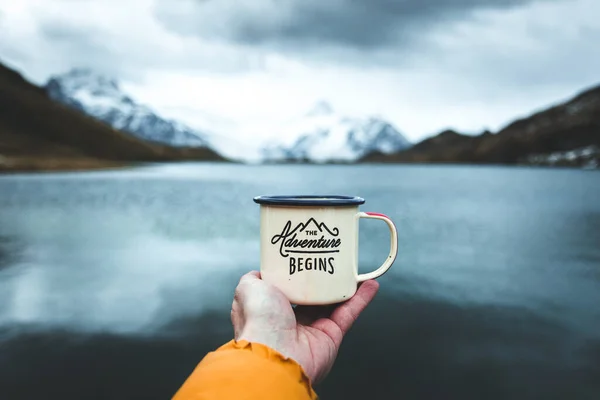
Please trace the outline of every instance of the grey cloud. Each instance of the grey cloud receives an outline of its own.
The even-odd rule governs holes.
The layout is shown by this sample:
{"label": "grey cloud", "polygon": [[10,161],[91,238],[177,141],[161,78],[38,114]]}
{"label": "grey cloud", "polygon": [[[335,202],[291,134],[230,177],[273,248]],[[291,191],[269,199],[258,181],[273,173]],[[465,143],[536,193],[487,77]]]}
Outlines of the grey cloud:
{"label": "grey cloud", "polygon": [[198,35],[205,38],[223,40],[251,46],[267,45],[280,50],[295,50],[323,45],[327,47],[345,47],[359,51],[376,50],[388,47],[400,48],[410,45],[424,35],[428,27],[449,21],[465,19],[475,10],[494,9],[504,9],[530,3],[537,0],[280,0],[201,0],[183,0],[176,2],[162,0],[157,3],[156,13],[159,20],[172,31],[187,35]]}
{"label": "grey cloud", "polygon": [[[4,59],[15,62],[25,62],[29,60],[29,56],[22,49],[9,45],[10,40],[4,40],[0,42],[0,61],[1,63]],[[1,9],[0,12],[0,32],[5,32],[9,29],[5,26],[6,15]]]}
{"label": "grey cloud", "polygon": [[592,84],[600,84],[600,54],[597,50],[600,42],[600,27],[580,27],[574,36],[560,35],[550,29],[529,31],[532,37],[537,38],[539,45],[534,49],[518,52],[496,51],[484,51],[476,48],[466,49],[443,59],[445,70],[469,76],[473,85],[488,85],[490,81],[501,83],[495,86],[495,90],[510,95],[525,90],[545,90],[557,87],[583,88]]}
{"label": "grey cloud", "polygon": [[220,57],[214,57],[196,49],[169,52],[169,49],[153,47],[151,42],[146,46],[139,46],[126,40],[126,32],[119,32],[117,37],[114,32],[107,32],[87,26],[67,24],[63,21],[45,20],[40,22],[38,29],[41,38],[44,43],[43,56],[46,65],[50,65],[52,72],[63,72],[74,67],[90,68],[99,73],[135,81],[143,78],[143,72],[152,69],[160,69],[174,71],[196,70],[228,72],[237,72],[241,70],[258,69],[263,68],[262,61],[259,55],[250,53],[241,53],[237,51],[220,53]]}
{"label": "grey cloud", "polygon": [[[101,31],[88,27],[83,27],[66,24],[62,21],[42,21],[38,28],[41,37],[45,43],[48,54],[49,62],[53,61],[57,69],[69,69],[74,66],[81,67],[88,67],[100,72],[111,75],[116,74],[122,68],[116,61],[118,58],[118,50],[113,46],[103,41],[106,37]],[[68,63],[72,65],[66,65],[62,66],[63,63]]]}

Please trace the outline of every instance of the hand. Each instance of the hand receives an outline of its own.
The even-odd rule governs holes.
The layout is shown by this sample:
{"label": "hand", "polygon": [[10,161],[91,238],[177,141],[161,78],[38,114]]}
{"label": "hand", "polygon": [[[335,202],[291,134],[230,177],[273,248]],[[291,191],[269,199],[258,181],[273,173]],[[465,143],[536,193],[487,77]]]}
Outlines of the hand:
{"label": "hand", "polygon": [[380,285],[373,280],[363,282],[353,297],[341,304],[330,306],[298,306],[293,308],[284,294],[276,288],[260,279],[260,272],[253,271],[243,275],[236,289],[232,306],[231,317],[234,329],[235,339],[261,343],[298,362],[313,383],[320,381],[328,374],[333,365],[343,338],[359,315],[373,299]]}

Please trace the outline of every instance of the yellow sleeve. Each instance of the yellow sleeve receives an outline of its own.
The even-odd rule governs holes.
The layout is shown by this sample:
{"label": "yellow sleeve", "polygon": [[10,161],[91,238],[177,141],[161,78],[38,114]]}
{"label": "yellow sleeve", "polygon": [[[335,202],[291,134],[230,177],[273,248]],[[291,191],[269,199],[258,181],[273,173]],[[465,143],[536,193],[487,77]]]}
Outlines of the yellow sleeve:
{"label": "yellow sleeve", "polygon": [[295,400],[314,400],[319,399],[312,387],[309,379],[297,362],[262,344],[244,341],[237,342],[232,340],[215,351],[207,354],[173,397],[173,400],[214,400],[218,399],[253,400],[272,400],[276,399]]}

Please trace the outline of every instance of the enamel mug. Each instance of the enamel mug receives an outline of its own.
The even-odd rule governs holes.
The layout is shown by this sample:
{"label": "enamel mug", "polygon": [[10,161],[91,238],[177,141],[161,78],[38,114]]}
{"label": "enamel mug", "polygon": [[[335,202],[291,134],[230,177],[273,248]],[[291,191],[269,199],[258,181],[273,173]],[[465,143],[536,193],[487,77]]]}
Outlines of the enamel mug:
{"label": "enamel mug", "polygon": [[[355,294],[359,282],[380,277],[392,266],[397,254],[397,231],[391,219],[383,214],[359,211],[359,206],[365,202],[364,198],[349,196],[258,196],[253,200],[260,205],[260,264],[261,278],[275,286],[284,293],[292,304],[305,305],[321,305],[337,303],[347,300]],[[390,249],[388,257],[380,267],[372,272],[358,275],[359,221],[362,217],[381,220],[387,224],[390,232]]]}

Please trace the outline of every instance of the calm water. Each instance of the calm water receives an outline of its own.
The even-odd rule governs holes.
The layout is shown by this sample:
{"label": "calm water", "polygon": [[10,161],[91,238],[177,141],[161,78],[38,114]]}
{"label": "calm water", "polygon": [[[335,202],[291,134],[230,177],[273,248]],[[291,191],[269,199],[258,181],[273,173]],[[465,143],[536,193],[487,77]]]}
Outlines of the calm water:
{"label": "calm water", "polygon": [[[128,171],[0,176],[0,399],[165,399],[171,396],[206,352],[232,338],[229,315],[233,289],[243,272],[259,268],[258,207],[251,198],[260,194],[356,194],[368,199],[362,210],[386,213],[397,222],[401,250],[393,269],[380,279],[382,290],[346,338],[332,374],[317,390],[323,399],[373,398],[406,399],[596,399],[600,398],[600,173],[592,171],[503,168],[379,166],[253,166],[192,164],[145,167]],[[362,221],[360,237],[361,273],[376,268],[387,256],[388,231],[379,221]]]}

